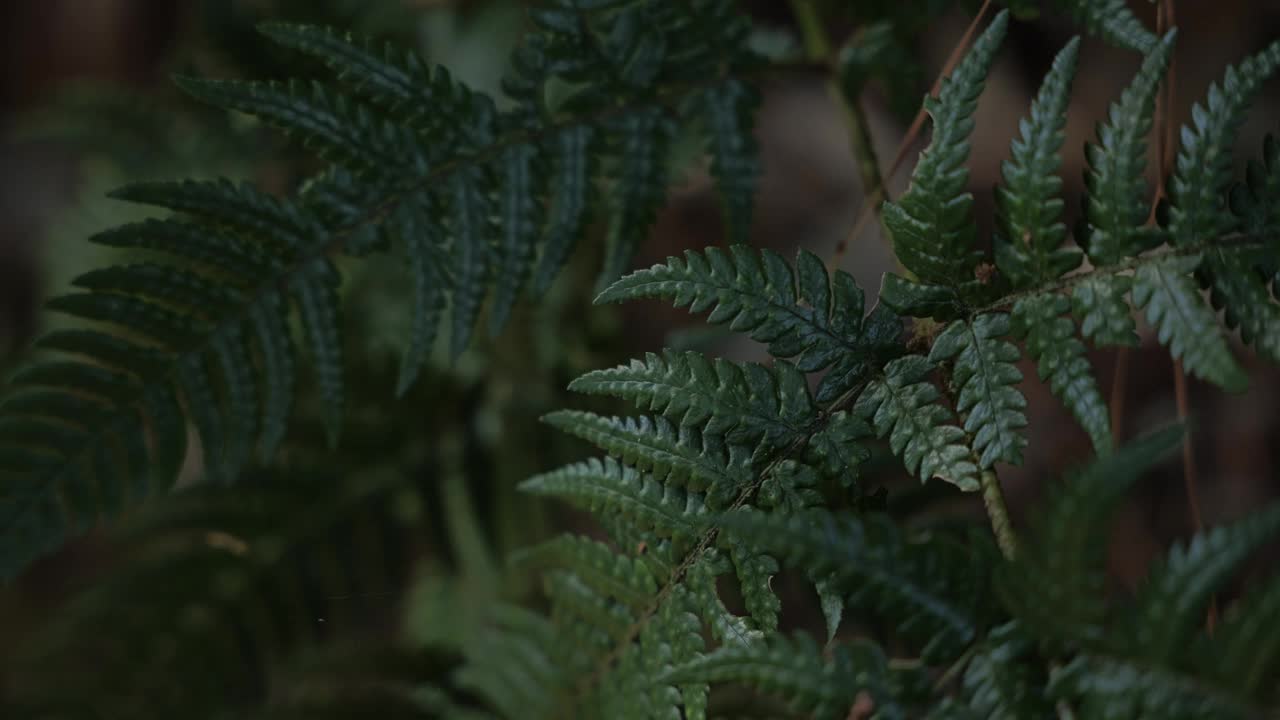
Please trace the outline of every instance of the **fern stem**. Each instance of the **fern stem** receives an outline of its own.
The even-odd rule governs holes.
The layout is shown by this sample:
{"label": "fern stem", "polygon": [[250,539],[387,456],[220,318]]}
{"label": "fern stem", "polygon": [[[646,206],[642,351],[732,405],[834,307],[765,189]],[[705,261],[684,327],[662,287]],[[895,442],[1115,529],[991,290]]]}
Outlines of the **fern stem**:
{"label": "fern stem", "polygon": [[1005,560],[1013,560],[1017,554],[1017,539],[1010,520],[1007,507],[999,479],[993,468],[982,472],[979,478],[983,500],[990,523],[998,545]]}
{"label": "fern stem", "polygon": [[1023,290],[1006,295],[988,304],[971,310],[970,317],[976,316],[1009,308],[1021,300],[1042,295],[1071,291],[1076,285],[1091,279],[1124,274],[1149,264],[1172,258],[1192,256],[1214,249],[1258,250],[1266,248],[1270,239],[1255,234],[1245,233],[1232,233],[1197,243],[1163,249],[1118,263],[1070,275]]}
{"label": "fern stem", "polygon": [[[827,92],[842,110],[849,133],[850,146],[859,172],[864,199],[864,210],[869,207],[878,217],[878,208],[884,196],[884,183],[866,115],[857,97],[850,97],[842,90],[836,76],[832,74],[826,84]],[[810,60],[834,65],[837,61],[831,48],[819,15],[811,0],[792,0],[791,7],[800,29],[807,56]],[[835,269],[852,239],[856,238],[858,227],[855,231],[839,240],[831,260],[827,265],[829,269]]]}
{"label": "fern stem", "polygon": [[[864,202],[850,231],[836,246],[832,255],[826,264],[833,269],[840,265],[844,254],[861,233],[873,214],[878,215],[883,201],[888,200],[888,192],[882,178],[873,191],[866,184],[867,192]],[[941,86],[942,79],[951,73],[962,57],[978,28],[990,10],[991,0],[985,0],[940,71],[930,91],[930,95],[936,96]],[[921,130],[927,113],[923,104],[900,142],[888,171],[881,177],[891,179],[900,168]],[[912,273],[904,271],[907,277],[912,278]],[[891,243],[891,239],[886,233],[886,240]],[[865,117],[862,122],[865,128]]]}

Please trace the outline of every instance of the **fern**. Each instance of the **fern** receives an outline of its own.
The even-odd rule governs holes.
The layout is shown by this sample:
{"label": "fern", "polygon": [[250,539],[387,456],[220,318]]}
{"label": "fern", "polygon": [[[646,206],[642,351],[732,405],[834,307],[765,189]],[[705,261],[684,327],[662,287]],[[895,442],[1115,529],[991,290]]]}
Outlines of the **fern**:
{"label": "fern", "polygon": [[[329,65],[333,81],[267,83],[178,78],[180,87],[211,104],[256,116],[288,133],[335,167],[285,199],[224,182],[143,184],[123,189],[116,196],[172,210],[180,217],[116,229],[97,239],[105,244],[154,250],[166,264],[117,268],[86,274],[75,283],[87,291],[54,299],[51,309],[116,328],[50,336],[41,347],[77,356],[66,360],[94,373],[103,365],[135,383],[123,394],[89,397],[63,389],[14,395],[4,403],[5,422],[33,440],[4,450],[4,576],[10,576],[36,555],[92,524],[99,513],[85,511],[87,487],[136,487],[144,465],[150,468],[155,492],[168,488],[184,455],[182,416],[196,424],[211,479],[231,479],[246,460],[245,444],[258,440],[262,457],[271,457],[284,432],[300,363],[286,327],[296,312],[327,413],[330,443],[337,443],[347,398],[338,257],[360,256],[390,243],[414,276],[414,317],[398,385],[402,393],[413,383],[431,348],[446,297],[451,356],[466,348],[490,287],[497,287],[490,320],[495,332],[510,315],[523,279],[533,274],[536,290],[545,290],[597,202],[591,188],[602,152],[626,170],[609,195],[616,219],[605,278],[620,273],[660,204],[668,182],[661,147],[672,126],[708,117],[718,166],[735,169],[726,186],[736,227],[745,227],[753,165],[751,144],[724,135],[750,129],[752,107],[736,77],[759,66],[745,42],[744,24],[717,0],[676,7],[652,1],[583,11],[567,0],[531,14],[537,28],[516,53],[505,84],[512,106],[506,110],[409,53],[371,45],[328,29],[278,24],[263,26],[270,39]],[[153,439],[129,463],[115,457],[114,445],[147,435]],[[584,89],[553,104],[547,94],[565,81]],[[543,164],[556,168],[559,183],[545,186]]]}
{"label": "fern", "polygon": [[818,257],[802,250],[797,257],[794,272],[778,254],[768,250],[757,252],[736,244],[727,252],[711,247],[703,253],[688,250],[683,259],[672,258],[668,264],[637,272],[619,280],[598,297],[596,302],[613,302],[644,297],[669,297],[677,307],[688,306],[692,312],[710,311],[708,323],[727,323],[732,330],[747,333],[754,339],[769,344],[769,354],[781,358],[792,358],[801,372],[828,371],[815,392],[817,403],[830,403],[865,380],[872,369],[897,353],[901,324],[890,312],[878,306],[864,319],[864,294],[849,275],[839,270],[830,278]]}
{"label": "fern", "polygon": [[968,175],[963,166],[969,151],[967,138],[973,127],[972,117],[988,70],[1006,30],[1009,14],[1004,10],[980,37],[949,77],[944,80],[937,98],[927,98],[925,106],[935,123],[933,137],[913,172],[909,189],[896,203],[886,203],[883,210],[885,226],[894,239],[894,251],[903,267],[924,282],[952,287],[968,288],[977,282],[968,275],[978,256],[974,247],[975,233],[971,221],[972,196],[965,191]]}
{"label": "fern", "polygon": [[[1109,525],[1127,490],[1186,439],[1180,426],[1119,446],[1086,345],[1138,345],[1137,310],[1187,372],[1234,392],[1246,383],[1224,327],[1276,361],[1280,143],[1268,141],[1241,185],[1231,175],[1234,136],[1251,101],[1280,64],[1280,42],[1226,72],[1184,127],[1164,210],[1148,195],[1147,146],[1176,33],[1157,38],[1118,0],[1057,2],[1087,31],[1144,57],[1088,146],[1083,218],[1073,234],[1065,227],[1059,166],[1080,38],[1058,52],[1003,163],[990,244],[980,234],[966,168],[977,103],[1011,19],[1035,15],[1027,2],[998,14],[924,104],[934,133],[904,194],[881,207],[898,265],[871,303],[851,275],[802,250],[794,259],[746,246],[760,167],[752,131],[761,74],[784,68],[825,72],[848,114],[861,167],[876,180],[858,97],[927,14],[870,2],[845,15],[859,31],[831,52],[818,3],[792,3],[810,62],[764,58],[760,30],[727,0],[550,0],[534,8],[496,97],[473,90],[413,55],[315,27],[269,23],[261,29],[275,44],[318,62],[306,78],[260,83],[178,77],[188,94],[279,128],[318,159],[318,170],[283,197],[223,180],[133,184],[116,194],[171,214],[102,232],[93,240],[130,258],[84,274],[50,307],[80,322],[45,335],[0,402],[0,575],[11,577],[38,555],[168,489],[199,454],[206,484],[172,496],[105,537],[119,559],[89,589],[16,647],[4,706],[37,717],[207,712],[207,716],[599,717],[631,719],[782,715],[828,718],[1257,718],[1278,704],[1280,585],[1271,577],[1236,582],[1249,557],[1280,533],[1280,509],[1270,507],[1176,543],[1129,598],[1110,593],[1104,571]],[[760,344],[758,362],[713,358],[684,345],[601,370],[600,327],[567,340],[559,313],[522,323],[527,294],[560,311],[577,301],[550,288],[593,224],[603,233],[597,304],[660,297]],[[1027,523],[1011,521],[998,473],[1023,462],[1031,437],[1022,353],[1087,434],[1096,458],[1076,464]],[[674,182],[672,154],[695,132],[724,206],[727,247],[696,250],[626,274]],[[347,278],[360,266],[403,268],[408,321],[398,366],[354,342],[345,317],[376,317]],[[426,548],[409,607],[406,649],[378,633],[351,637],[377,588],[404,582],[404,549]],[[360,378],[391,376],[401,395],[430,384],[404,418],[369,400]],[[501,341],[426,384],[443,334],[456,361],[484,322]],[[577,459],[537,431],[507,422],[519,412],[598,448],[603,457]],[[528,495],[555,498],[577,509],[570,533],[550,537]],[[570,374],[585,406],[568,408],[545,386]],[[963,510],[979,495],[991,530],[967,528]],[[894,455],[899,478],[870,474]],[[491,500],[477,515],[471,493]],[[441,495],[422,493],[439,474]]]}

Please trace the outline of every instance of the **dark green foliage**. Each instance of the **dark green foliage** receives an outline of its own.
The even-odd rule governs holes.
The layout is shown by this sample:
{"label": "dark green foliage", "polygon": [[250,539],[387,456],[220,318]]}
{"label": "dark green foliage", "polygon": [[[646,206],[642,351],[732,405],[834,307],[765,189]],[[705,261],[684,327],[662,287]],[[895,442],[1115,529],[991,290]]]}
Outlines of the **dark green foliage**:
{"label": "dark green foliage", "polygon": [[1058,155],[1065,138],[1064,130],[1071,80],[1075,74],[1080,38],[1074,38],[1055,58],[1053,65],[1032,105],[1030,116],[1020,123],[1021,136],[1012,142],[1011,160],[1002,163],[1002,174],[1005,184],[996,188],[998,230],[993,239],[997,267],[1019,288],[1055,278],[1079,266],[1081,258],[1078,250],[1060,247],[1066,238],[1066,227],[1061,221],[1063,202],[1060,195],[1062,181],[1056,173],[1061,163]]}
{"label": "dark green foliage", "polygon": [[971,219],[972,197],[966,190],[968,173],[964,166],[969,150],[967,139],[973,128],[972,117],[990,65],[1004,36],[1008,21],[1008,11],[1002,11],[988,29],[980,36],[952,74],[944,80],[937,98],[926,98],[925,106],[934,122],[933,137],[912,174],[911,186],[897,202],[884,204],[884,224],[892,236],[896,255],[902,266],[922,281],[952,287],[967,287],[975,282],[970,272],[980,256],[974,248],[976,231]]}
{"label": "dark green foliage", "polygon": [[[886,273],[876,303],[844,272],[801,250],[794,260],[746,246],[760,167],[753,130],[762,73],[798,68],[757,55],[758,29],[729,0],[549,0],[534,7],[495,98],[412,55],[316,27],[270,23],[261,32],[315,62],[304,78],[259,82],[178,78],[189,94],[279,128],[318,158],[317,171],[284,196],[222,180],[131,184],[116,195],[172,214],[100,232],[92,241],[130,253],[128,260],[83,274],[49,306],[77,321],[42,338],[0,402],[0,577],[12,577],[37,556],[187,479],[220,482],[182,491],[106,536],[117,562],[6,661],[3,705],[33,717],[376,717],[701,719],[747,713],[829,718],[1255,718],[1280,704],[1280,584],[1267,576],[1233,582],[1250,556],[1280,533],[1275,506],[1177,543],[1130,598],[1109,591],[1104,570],[1109,524],[1127,489],[1185,439],[1177,427],[1118,448],[1087,345],[1138,345],[1137,310],[1187,372],[1232,391],[1246,384],[1216,311],[1266,358],[1279,359],[1280,144],[1270,140],[1240,186],[1231,177],[1234,135],[1261,83],[1280,66],[1280,43],[1228,70],[1183,130],[1165,212],[1155,212],[1145,179],[1156,98],[1170,62],[1175,33],[1156,39],[1119,0],[1059,2],[1090,33],[1146,55],[1088,147],[1083,220],[1073,238],[1064,225],[1059,166],[1080,38],[1059,51],[1002,168],[991,243],[980,237],[966,168],[977,103],[1012,13],[999,13],[925,104],[934,128],[905,193],[881,209],[902,274]],[[759,343],[768,356],[749,363],[669,348],[568,382],[591,409],[556,409],[568,368],[600,367],[595,339],[568,347],[559,316],[527,316],[528,295],[558,308],[580,302],[582,287],[551,286],[594,225],[603,232],[597,304],[660,297]],[[997,472],[1022,462],[1028,442],[1022,351],[1085,431],[1094,450],[1026,524],[1009,520]],[[625,275],[675,182],[672,157],[695,132],[723,202],[727,247],[701,249]],[[889,1],[845,9],[859,33],[801,72],[827,71],[854,111],[869,80],[884,80],[930,12]],[[354,329],[383,321],[358,302],[361,264],[408,271],[396,302],[409,312],[398,368],[366,347]],[[405,581],[403,550],[431,545],[409,612],[424,627],[399,648],[351,635],[374,596]],[[599,448],[604,457],[576,460],[509,418],[519,411]],[[532,496],[553,496],[592,517],[550,540]],[[403,416],[362,396],[369,375],[416,401]],[[907,475],[876,488],[863,474],[885,444]],[[961,530],[949,506],[980,495],[992,528]],[[484,315],[493,338],[483,352],[467,353]],[[824,19],[820,4],[799,3],[797,18]],[[418,476],[443,468],[439,497]],[[377,458],[373,464],[341,459],[340,447]],[[434,395],[409,395],[428,370]],[[1223,608],[1212,633],[1204,620],[1211,603]],[[1031,3],[1012,2],[1013,15],[1033,17]],[[825,647],[801,629],[825,627]],[[466,401],[440,398],[455,383]],[[439,515],[441,532],[416,532]]]}
{"label": "dark green foliage", "polygon": [[1158,43],[1158,38],[1144,26],[1140,20],[1133,14],[1125,0],[1055,0],[1055,4],[1065,10],[1091,34],[1098,35],[1113,45],[1145,53]]}
{"label": "dark green foliage", "polygon": [[951,538],[926,538],[911,543],[903,539],[891,520],[885,517],[836,517],[826,511],[814,510],[783,518],[755,513],[733,514],[721,520],[729,532],[763,546],[793,566],[803,566],[813,579],[843,594],[846,609],[876,614],[898,629],[904,639],[914,643],[926,660],[939,661],[956,657],[977,635],[981,625],[980,610],[987,581],[982,572],[987,558],[976,556]]}
{"label": "dark green foliage", "polygon": [[854,406],[854,411],[874,426],[879,437],[888,436],[894,453],[901,456],[908,470],[925,481],[937,476],[965,490],[977,490],[977,462],[967,444],[964,430],[950,423],[953,414],[938,402],[941,396],[937,388],[926,379],[934,367],[927,359],[917,355],[910,355],[890,362],[885,368],[884,375],[872,381]]}
{"label": "dark green foliage", "polygon": [[804,250],[798,254],[794,272],[782,257],[769,250],[757,251],[735,244],[727,252],[709,247],[702,253],[687,251],[684,258],[672,258],[669,263],[633,273],[617,281],[596,299],[599,303],[647,297],[667,297],[678,307],[687,306],[691,312],[709,312],[708,323],[727,323],[732,330],[747,333],[754,339],[768,344],[771,356],[792,359],[801,372],[828,371],[816,390],[816,402],[828,404],[866,380],[871,370],[898,352],[901,322],[879,305],[864,318],[864,294],[848,274],[838,270],[830,279],[820,259]]}
{"label": "dark green foliage", "polygon": [[[758,62],[746,45],[746,26],[726,2],[711,0],[677,5],[647,1],[583,10],[567,0],[533,14],[537,29],[523,40],[505,82],[506,109],[409,53],[364,42],[328,29],[277,23],[263,27],[266,36],[329,67],[331,81],[252,82],[178,78],[179,86],[206,102],[257,117],[281,129],[333,166],[284,199],[224,182],[147,184],[125,188],[117,196],[175,211],[175,218],[117,228],[98,237],[106,245],[148,249],[166,262],[93,271],[77,280],[84,292],[54,299],[49,307],[85,321],[111,324],[122,338],[46,348],[76,355],[56,362],[119,370],[121,393],[98,400],[57,385],[40,394],[14,395],[3,404],[4,424],[22,432],[22,448],[5,443],[0,468],[8,488],[0,500],[4,542],[0,576],[10,576],[37,554],[141,497],[135,488],[167,489],[184,454],[182,417],[196,425],[209,479],[232,479],[244,464],[253,443],[269,458],[285,433],[299,370],[296,345],[305,347],[326,412],[330,443],[337,443],[347,402],[339,258],[389,249],[399,254],[413,281],[412,324],[397,385],[405,393],[428,360],[446,304],[452,357],[464,351],[493,287],[490,327],[495,333],[510,315],[527,277],[541,293],[563,265],[591,207],[602,204],[591,186],[605,166],[616,181],[608,194],[613,224],[604,277],[620,275],[667,192],[666,144],[677,127],[705,124],[733,227],[746,229],[755,174],[752,91],[737,77]],[[120,501],[89,500],[90,484]],[[555,101],[551,96],[566,83],[579,90]],[[289,329],[297,316],[304,335],[296,344]],[[128,459],[116,445],[131,445]]]}
{"label": "dark green foliage", "polygon": [[1109,453],[1113,443],[1108,408],[1099,390],[1097,378],[1085,356],[1085,346],[1075,336],[1075,325],[1066,314],[1070,307],[1069,301],[1060,295],[1026,298],[1014,305],[1011,317],[1014,333],[1024,341],[1029,355],[1036,359],[1040,379],[1048,382],[1052,391],[1067,407],[1089,436],[1095,451],[1100,457]]}
{"label": "dark green foliage", "polygon": [[982,469],[990,468],[997,460],[1016,464],[1021,463],[1021,451],[1027,442],[1016,432],[1028,423],[1022,410],[1026,407],[1026,400],[1014,386],[1022,380],[1022,375],[1013,364],[1020,356],[1015,346],[998,338],[1010,332],[1009,316],[1002,314],[978,315],[972,322],[958,321],[948,326],[935,340],[929,356],[932,362],[948,361],[952,366],[952,379],[956,389],[956,409],[964,419],[964,430],[973,436],[972,445]]}

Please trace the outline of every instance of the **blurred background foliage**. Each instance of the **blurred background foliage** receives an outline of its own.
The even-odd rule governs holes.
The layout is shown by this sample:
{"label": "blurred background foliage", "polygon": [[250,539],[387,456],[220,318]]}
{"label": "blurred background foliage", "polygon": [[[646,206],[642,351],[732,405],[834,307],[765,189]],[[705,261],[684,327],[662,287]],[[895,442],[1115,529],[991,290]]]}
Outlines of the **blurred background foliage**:
{"label": "blurred background foliage", "polygon": [[[758,360],[763,352],[656,302],[606,308],[590,306],[596,245],[590,243],[537,307],[523,307],[500,338],[473,346],[454,366],[439,358],[410,396],[392,403],[403,291],[383,260],[353,264],[346,320],[383,341],[353,344],[348,432],[338,451],[323,451],[323,428],[301,422],[291,434],[281,470],[263,467],[234,486],[193,486],[43,560],[0,597],[0,716],[24,718],[23,711],[107,718],[140,714],[245,718],[253,707],[272,717],[355,717],[376,704],[384,717],[467,716],[465,681],[455,695],[422,688],[483,648],[485,626],[507,601],[528,601],[538,579],[530,569],[507,562],[510,552],[584,520],[514,493],[520,479],[582,456],[586,448],[538,423],[542,413],[571,404],[563,388],[576,375],[665,345]],[[246,120],[187,100],[166,80],[170,73],[267,77],[308,73],[304,60],[273,50],[252,28],[262,18],[329,24],[410,46],[478,89],[492,92],[524,25],[523,2],[493,0],[13,0],[0,5],[3,64],[0,91],[0,367],[8,367],[32,335],[58,321],[39,310],[39,300],[103,259],[85,237],[144,212],[103,194],[128,180],[225,176],[285,192],[318,168],[301,150]],[[847,233],[864,197],[840,112],[819,80],[792,79],[765,87],[758,127],[764,166],[752,241],[790,254],[800,246],[824,255]],[[850,51],[870,57],[863,100],[883,167],[978,3],[945,0],[827,3],[831,39],[858,33]],[[1229,397],[1192,384],[1193,433],[1206,522],[1223,523],[1280,494],[1280,379],[1254,364],[1251,393]],[[1066,19],[1048,13],[1014,27],[978,111],[971,165],[980,218],[1019,118],[1055,52],[1072,32]],[[1175,122],[1182,123],[1217,71],[1280,34],[1280,4],[1224,0],[1180,5]],[[1179,467],[1173,463],[1150,477],[1121,516],[1110,556],[1116,588],[1131,588],[1161,546],[1190,529]],[[670,159],[685,178],[632,265],[644,266],[687,248],[721,242],[720,216],[697,147],[682,142]],[[1088,455],[1088,441],[1025,366],[1031,439],[1026,465],[1004,476],[1015,519],[1038,493],[1042,481]],[[1079,205],[1083,143],[1138,60],[1096,42],[1086,42],[1069,118],[1064,166],[1069,225]],[[1123,434],[1130,438],[1175,416],[1170,361],[1152,342],[1116,373],[1114,352],[1090,358],[1123,402]],[[981,511],[941,482],[920,488],[891,463],[877,463],[866,482],[885,487],[895,508],[926,524]],[[796,27],[785,2],[742,2],[758,23],[757,47],[771,53],[795,51]],[[843,265],[871,292],[893,262],[884,241],[871,229],[850,248]],[[1242,154],[1280,126],[1280,92],[1273,85],[1240,134]],[[816,598],[796,597],[791,625],[821,626]],[[1136,1],[1133,8],[1154,28],[1153,6]],[[895,196],[904,188],[906,171],[886,180]],[[76,705],[80,697],[110,698],[106,704]]]}

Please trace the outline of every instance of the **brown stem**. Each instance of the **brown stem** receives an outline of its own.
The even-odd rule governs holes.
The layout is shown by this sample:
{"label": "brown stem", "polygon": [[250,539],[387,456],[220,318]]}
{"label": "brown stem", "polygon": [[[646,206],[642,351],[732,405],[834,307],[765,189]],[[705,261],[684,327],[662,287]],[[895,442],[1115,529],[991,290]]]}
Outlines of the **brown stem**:
{"label": "brown stem", "polygon": [[[839,267],[847,250],[856,240],[873,215],[877,213],[882,202],[889,199],[884,182],[891,179],[899,169],[922,129],[926,113],[923,106],[917,113],[897,149],[889,170],[882,177],[882,181],[874,191],[870,186],[864,186],[867,190],[864,202],[849,233],[839,241],[827,263],[827,267],[833,269]],[[985,0],[934,81],[930,94],[936,96],[939,91],[942,79],[951,73],[962,57],[978,28],[990,10],[991,0]]]}

